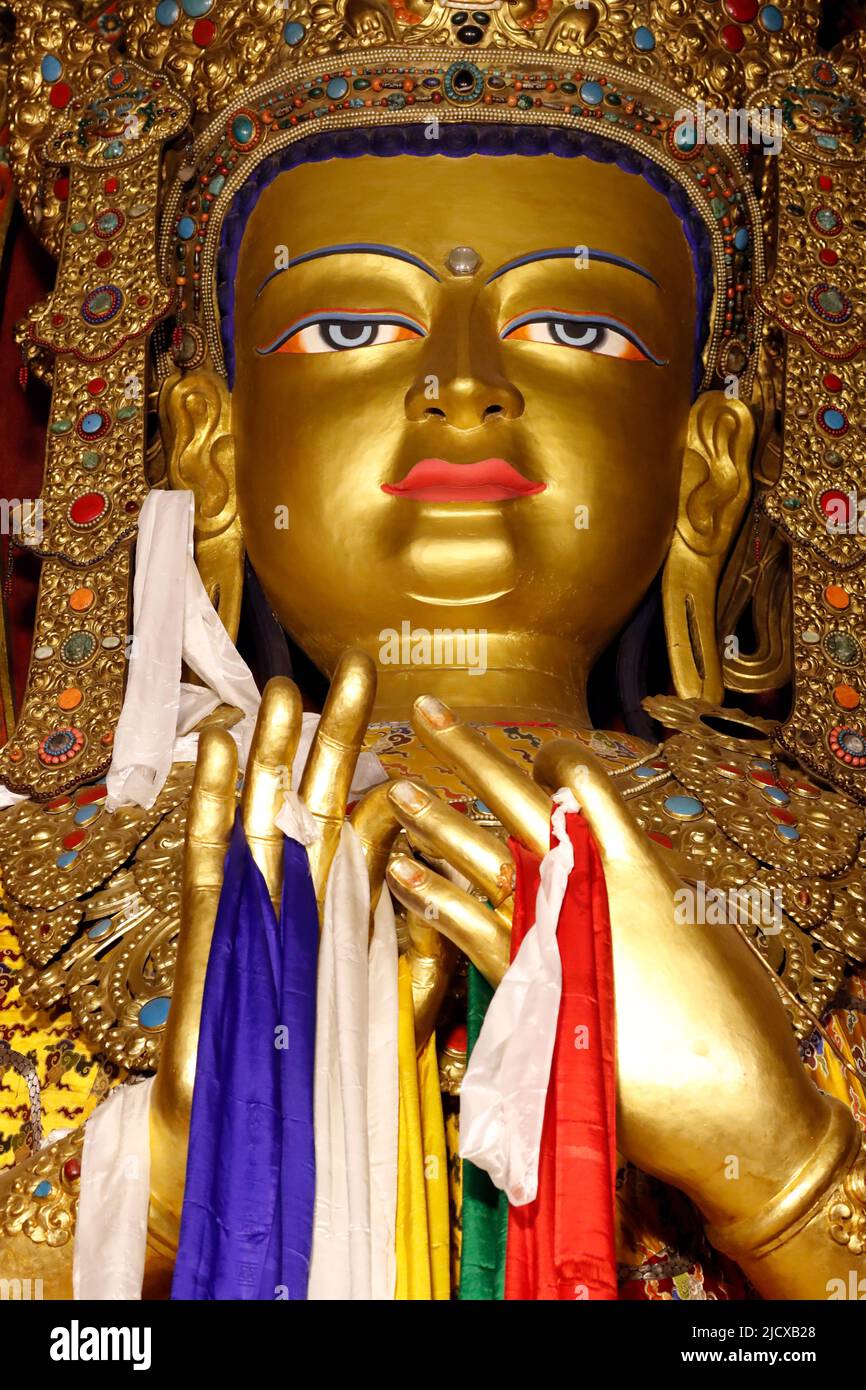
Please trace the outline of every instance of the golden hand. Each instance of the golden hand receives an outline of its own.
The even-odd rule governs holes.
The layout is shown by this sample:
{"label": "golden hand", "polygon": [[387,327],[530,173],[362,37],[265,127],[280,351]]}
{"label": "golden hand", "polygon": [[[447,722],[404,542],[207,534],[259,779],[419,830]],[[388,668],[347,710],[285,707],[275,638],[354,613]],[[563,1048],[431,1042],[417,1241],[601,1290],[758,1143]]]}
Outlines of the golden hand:
{"label": "golden hand", "polygon": [[[842,1171],[856,1147],[856,1129],[845,1107],[818,1092],[804,1072],[781,1000],[735,926],[677,925],[673,898],[682,881],[633,819],[597,760],[580,744],[563,738],[547,745],[536,760],[533,782],[435,698],[416,701],[413,723],[418,736],[488,804],[509,832],[540,855],[549,845],[549,792],[564,785],[573,791],[591,827],[602,858],[609,901],[615,970],[619,1147],[636,1165],[685,1190],[699,1205],[726,1249],[762,1236],[775,1218]],[[439,930],[459,946],[495,985],[507,965],[510,903],[496,897],[496,860],[507,857],[506,848],[465,820],[460,835],[449,811],[432,795],[412,797],[411,784],[397,784],[389,794],[413,843],[450,859],[497,907],[492,910],[408,855],[392,860],[387,876],[394,895],[412,912],[434,918]],[[457,853],[444,850],[449,832],[460,843]]]}
{"label": "golden hand", "polygon": [[[236,745],[226,731],[212,727],[202,732],[188,813],[184,854],[181,925],[172,1007],[151,1102],[151,1195],[146,1295],[154,1296],[165,1288],[173,1266],[180,1223],[200,1018],[208,954],[222,886],[224,861],[235,816],[238,765]],[[339,839],[351,783],[375,694],[375,667],[362,653],[350,652],[339,663],[298,790],[320,827],[321,838],[308,852],[318,903],[323,902],[327,877]],[[272,901],[279,912],[284,834],[273,824],[290,782],[292,764],[301,732],[302,708],[300,693],[290,680],[276,677],[265,689],[254,734],[240,805],[244,831],[253,856],[263,874]]]}

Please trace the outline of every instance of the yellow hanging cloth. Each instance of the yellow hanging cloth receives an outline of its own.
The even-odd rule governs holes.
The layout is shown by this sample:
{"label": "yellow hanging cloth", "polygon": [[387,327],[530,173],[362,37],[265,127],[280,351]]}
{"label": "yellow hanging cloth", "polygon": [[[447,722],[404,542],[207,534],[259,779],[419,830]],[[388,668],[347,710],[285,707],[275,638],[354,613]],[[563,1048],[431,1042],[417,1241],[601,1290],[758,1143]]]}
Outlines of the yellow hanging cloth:
{"label": "yellow hanging cloth", "polygon": [[416,1058],[411,974],[408,962],[400,958],[398,971],[399,1001],[398,1048],[399,1058],[399,1107],[396,1254],[397,1267],[396,1292],[397,1300],[446,1300],[450,1298],[448,1177],[444,1125],[434,1036],[429,1039],[420,1056]]}

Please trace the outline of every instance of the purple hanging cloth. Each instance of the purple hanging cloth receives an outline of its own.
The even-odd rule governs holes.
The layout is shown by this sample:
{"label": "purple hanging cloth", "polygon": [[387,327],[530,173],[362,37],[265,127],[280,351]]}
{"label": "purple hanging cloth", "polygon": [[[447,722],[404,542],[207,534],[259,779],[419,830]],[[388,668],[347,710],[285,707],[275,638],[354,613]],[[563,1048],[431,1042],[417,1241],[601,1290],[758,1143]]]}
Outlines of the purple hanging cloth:
{"label": "purple hanging cloth", "polygon": [[260,870],[252,858],[238,815],[234,824],[208,963],[203,1000],[180,1239],[171,1295],[173,1299],[210,1300],[306,1299],[312,1233],[315,1179],[313,1127],[313,1088],[318,922],[315,895],[305,848],[291,838],[285,840],[283,892],[279,925]]}

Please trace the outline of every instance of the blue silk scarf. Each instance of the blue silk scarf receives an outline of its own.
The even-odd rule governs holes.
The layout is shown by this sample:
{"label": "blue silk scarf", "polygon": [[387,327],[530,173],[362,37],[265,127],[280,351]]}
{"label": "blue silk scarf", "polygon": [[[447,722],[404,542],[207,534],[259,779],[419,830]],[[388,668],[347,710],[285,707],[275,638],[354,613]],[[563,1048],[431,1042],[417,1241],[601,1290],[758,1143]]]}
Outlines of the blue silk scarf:
{"label": "blue silk scarf", "polygon": [[318,917],[307,855],[300,843],[286,838],[281,918],[278,924],[261,872],[253,860],[238,815],[231,838],[205,982],[179,1247],[172,1288],[172,1299],[211,1300],[306,1299],[312,1235],[315,1177],[313,1127],[313,1091]]}

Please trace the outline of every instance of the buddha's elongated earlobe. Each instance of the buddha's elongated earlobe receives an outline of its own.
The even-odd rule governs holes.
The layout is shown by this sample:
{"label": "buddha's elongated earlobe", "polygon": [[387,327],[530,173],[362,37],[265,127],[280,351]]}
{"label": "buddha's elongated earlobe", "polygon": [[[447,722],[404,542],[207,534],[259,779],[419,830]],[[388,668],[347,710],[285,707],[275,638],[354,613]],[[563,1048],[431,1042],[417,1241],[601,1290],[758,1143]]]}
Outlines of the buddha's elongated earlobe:
{"label": "buddha's elongated earlobe", "polygon": [[195,556],[205,587],[230,637],[235,640],[239,623],[243,581],[243,537],[237,506],[234,441],[231,431],[231,399],[224,379],[212,371],[204,370],[170,377],[161,390],[159,409],[171,488],[191,490],[195,496]]}
{"label": "buddha's elongated earlobe", "polygon": [[723,698],[723,678],[716,628],[717,589],[724,560],[746,507],[750,489],[750,461],[755,425],[749,408],[738,399],[730,399],[722,392],[708,392],[698,397],[691,410],[681,480],[679,508],[675,532],[663,573],[662,596],[668,653],[676,691],[681,698],[702,698],[717,704]]}

